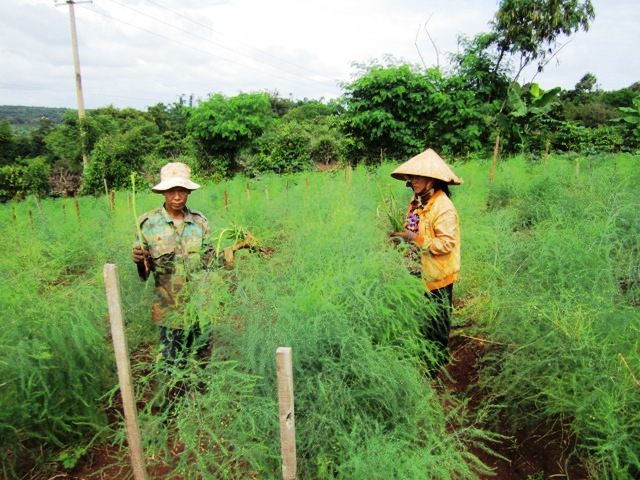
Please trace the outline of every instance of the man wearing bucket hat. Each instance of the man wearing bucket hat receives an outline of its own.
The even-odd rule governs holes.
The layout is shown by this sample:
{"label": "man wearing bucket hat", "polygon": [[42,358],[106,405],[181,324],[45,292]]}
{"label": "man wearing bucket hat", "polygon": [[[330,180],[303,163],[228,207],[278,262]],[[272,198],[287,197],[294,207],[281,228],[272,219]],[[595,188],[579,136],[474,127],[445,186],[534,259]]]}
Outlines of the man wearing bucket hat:
{"label": "man wearing bucket hat", "polygon": [[[164,195],[164,205],[144,214],[138,219],[139,231],[133,248],[132,257],[137,266],[140,278],[145,282],[152,271],[154,275],[154,297],[152,305],[152,318],[160,327],[161,349],[162,358],[172,365],[177,363],[183,365],[186,357],[193,347],[197,353],[204,353],[209,343],[202,337],[197,321],[188,322],[184,313],[189,294],[188,282],[195,280],[197,274],[218,260],[210,239],[210,228],[207,218],[198,211],[187,208],[187,200],[190,193],[201,186],[190,180],[190,168],[182,163],[168,163],[160,171],[161,180],[151,191]],[[233,259],[233,251],[244,247],[237,244],[220,256],[223,264],[225,259]]]}
{"label": "man wearing bucket hat", "polygon": [[398,167],[391,173],[392,177],[406,182],[406,186],[412,189],[413,196],[408,208],[404,230],[400,232],[392,232],[391,237],[406,242],[409,247],[406,252],[407,265],[411,273],[422,277],[426,288],[425,295],[435,307],[435,312],[431,314],[422,328],[422,332],[426,339],[434,343],[437,348],[435,355],[436,365],[428,372],[433,376],[448,359],[447,348],[451,326],[453,284],[456,280],[460,267],[460,230],[457,212],[450,198],[449,185],[459,185],[464,182],[456,176],[440,156],[433,149],[428,149]]}

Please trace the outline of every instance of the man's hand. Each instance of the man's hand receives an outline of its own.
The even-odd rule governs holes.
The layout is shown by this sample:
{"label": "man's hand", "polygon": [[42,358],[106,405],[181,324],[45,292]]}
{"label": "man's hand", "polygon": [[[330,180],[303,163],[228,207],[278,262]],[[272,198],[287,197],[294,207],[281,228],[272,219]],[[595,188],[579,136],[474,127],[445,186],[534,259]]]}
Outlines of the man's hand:
{"label": "man's hand", "polygon": [[417,235],[417,234],[408,230],[404,230],[401,232],[392,232],[390,235],[391,238],[398,238],[403,240],[408,243],[412,243],[414,242]]}
{"label": "man's hand", "polygon": [[143,250],[142,246],[138,245],[133,248],[132,253],[132,259],[134,263],[140,263],[144,262],[148,258],[149,254],[148,250]]}

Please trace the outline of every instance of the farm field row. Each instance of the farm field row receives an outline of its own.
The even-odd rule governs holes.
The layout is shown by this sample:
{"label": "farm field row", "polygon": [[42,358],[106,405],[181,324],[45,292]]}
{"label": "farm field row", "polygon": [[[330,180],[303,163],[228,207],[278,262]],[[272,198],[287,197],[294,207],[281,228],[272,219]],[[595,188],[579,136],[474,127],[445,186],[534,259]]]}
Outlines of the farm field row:
{"label": "farm field row", "polygon": [[[107,262],[118,266],[146,460],[154,478],[278,478],[281,470],[274,353],[279,345],[293,348],[299,479],[420,478],[487,478],[491,467],[478,449],[499,444],[500,434],[560,421],[590,479],[632,479],[640,470],[640,348],[638,343],[640,324],[640,171],[637,156],[552,157],[534,162],[520,156],[501,161],[490,183],[490,160],[453,164],[464,185],[452,188],[462,230],[462,271],[455,289],[455,335],[484,341],[477,385],[483,392],[482,401],[471,410],[464,395],[447,388],[444,376],[432,382],[425,378],[422,354],[426,347],[418,332],[425,306],[420,282],[406,273],[400,254],[388,243],[389,223],[382,204],[392,194],[401,204],[409,201],[409,191],[388,175],[395,165],[234,179],[192,192],[188,205],[208,215],[216,246],[228,246],[227,230],[248,229],[264,248],[261,252],[239,251],[234,269],[208,272],[193,293],[193,313],[214,341],[210,357],[204,364],[193,361],[182,372],[167,372],[156,362],[158,334],[149,317],[152,288],[140,282],[129,257],[135,228],[133,206],[139,213],[159,206],[161,197],[148,192],[115,192],[112,206],[106,197],[51,200],[32,199],[0,206],[0,217],[9,253],[1,261],[0,305],[6,316],[1,331],[0,461],[6,478],[46,478],[90,464],[102,446],[121,453],[102,467],[126,469],[129,464],[101,271]],[[179,386],[184,391],[167,417],[166,398]]]}

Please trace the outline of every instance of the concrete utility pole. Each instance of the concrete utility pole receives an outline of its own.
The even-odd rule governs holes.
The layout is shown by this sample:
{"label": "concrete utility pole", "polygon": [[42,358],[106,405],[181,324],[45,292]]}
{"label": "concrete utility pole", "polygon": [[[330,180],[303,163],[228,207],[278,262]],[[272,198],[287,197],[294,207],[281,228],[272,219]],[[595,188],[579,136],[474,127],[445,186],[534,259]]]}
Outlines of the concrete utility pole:
{"label": "concrete utility pole", "polygon": [[56,6],[67,4],[69,8],[72,44],[75,76],[76,90],[78,107],[79,125],[83,162],[83,167],[85,168],[89,165],[89,160],[86,149],[85,113],[81,78],[79,57],[74,6],[77,3],[91,3],[90,0],[79,2],[72,0],[64,0],[61,4],[56,1]]}

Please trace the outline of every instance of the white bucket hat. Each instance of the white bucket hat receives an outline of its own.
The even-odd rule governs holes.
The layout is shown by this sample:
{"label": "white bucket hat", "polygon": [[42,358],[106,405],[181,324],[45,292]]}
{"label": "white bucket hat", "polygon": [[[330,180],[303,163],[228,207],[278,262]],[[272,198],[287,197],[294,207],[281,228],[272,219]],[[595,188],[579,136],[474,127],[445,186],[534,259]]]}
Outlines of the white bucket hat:
{"label": "white bucket hat", "polygon": [[428,177],[441,180],[448,184],[459,185],[463,183],[462,179],[458,178],[440,156],[432,149],[427,150],[415,156],[395,169],[391,174],[392,177],[399,180],[407,180],[407,176],[417,176]]}
{"label": "white bucket hat", "polygon": [[199,184],[195,183],[190,180],[190,168],[186,164],[178,162],[173,162],[167,164],[161,168],[160,175],[161,182],[151,188],[154,193],[161,193],[175,187],[181,187],[191,191],[200,188]]}

